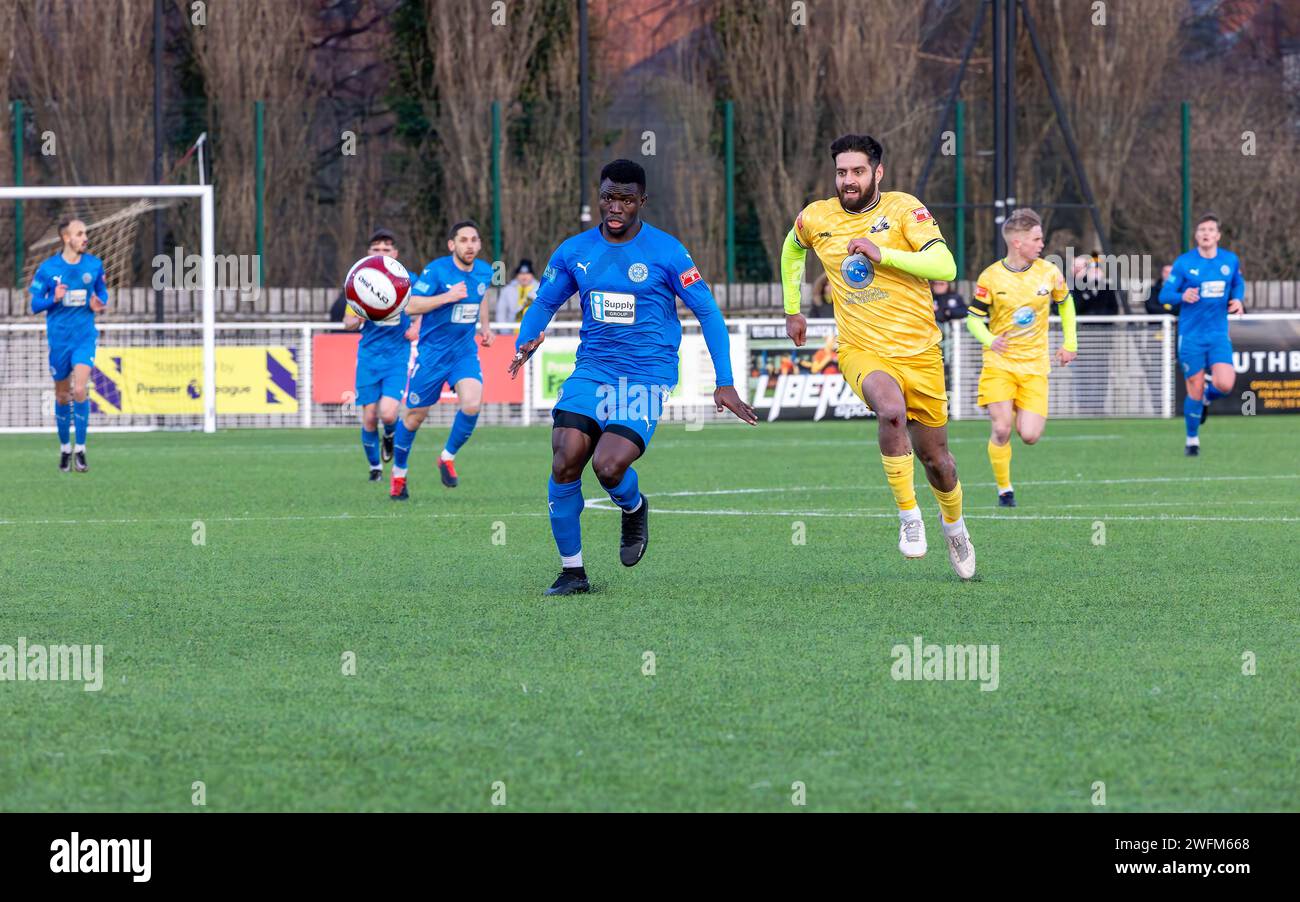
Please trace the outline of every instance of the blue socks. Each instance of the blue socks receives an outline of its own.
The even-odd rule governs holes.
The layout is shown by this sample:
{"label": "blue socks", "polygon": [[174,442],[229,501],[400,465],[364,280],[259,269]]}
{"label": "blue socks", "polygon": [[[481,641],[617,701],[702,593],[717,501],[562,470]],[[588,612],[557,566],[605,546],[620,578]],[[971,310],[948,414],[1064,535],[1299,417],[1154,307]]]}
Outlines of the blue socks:
{"label": "blue socks", "polygon": [[409,430],[405,425],[404,420],[399,420],[396,425],[394,443],[394,455],[393,468],[405,471],[407,467],[408,456],[416,434],[416,430]]}
{"label": "blue socks", "polygon": [[73,407],[71,403],[65,404],[55,404],[55,415],[56,423],[59,439],[61,444],[66,445],[71,442],[71,426],[73,414]]}
{"label": "blue socks", "polygon": [[1204,406],[1203,401],[1187,396],[1184,401],[1184,415],[1187,438],[1194,438],[1198,436],[1201,414]]}
{"label": "blue socks", "polygon": [[581,480],[562,484],[555,482],[553,475],[548,482],[548,497],[551,527],[564,567],[582,567],[580,518],[584,505],[581,489]]}
{"label": "blue socks", "polygon": [[1220,392],[1212,383],[1205,386],[1205,402],[1210,403],[1219,398],[1226,397],[1228,393]]}
{"label": "blue socks", "polygon": [[611,500],[623,510],[629,513],[641,503],[641,494],[639,490],[637,473],[633,468],[629,467],[620,483],[615,487],[607,489]]}
{"label": "blue socks", "polygon": [[396,420],[392,423],[385,423],[383,424],[385,436],[392,436],[396,428],[397,422]]}
{"label": "blue socks", "polygon": [[447,453],[454,456],[471,436],[478,419],[478,414],[468,415],[459,410],[455,416],[445,448]]}
{"label": "blue socks", "polygon": [[75,429],[76,445],[85,445],[91,401],[87,399],[79,402],[74,401],[72,406],[73,418]]}
{"label": "blue socks", "polygon": [[377,430],[368,431],[362,427],[361,432],[361,441],[367,459],[371,468],[376,468],[380,466],[380,455],[379,438]]}

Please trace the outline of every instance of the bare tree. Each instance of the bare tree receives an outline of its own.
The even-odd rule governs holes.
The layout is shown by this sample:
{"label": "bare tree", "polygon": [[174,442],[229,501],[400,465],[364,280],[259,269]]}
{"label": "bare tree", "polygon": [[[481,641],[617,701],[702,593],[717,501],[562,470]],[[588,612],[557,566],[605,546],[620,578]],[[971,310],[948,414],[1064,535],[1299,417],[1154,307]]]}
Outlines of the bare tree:
{"label": "bare tree", "polygon": [[1032,0],[1031,8],[1047,46],[1047,50],[1097,202],[1102,226],[1110,231],[1127,175],[1136,163],[1135,152],[1154,101],[1160,97],[1177,46],[1180,21],[1186,10],[1185,0],[1124,0],[1099,6],[1055,0]]}
{"label": "bare tree", "polygon": [[659,192],[671,197],[674,226],[705,278],[711,282],[725,281],[725,206],[724,162],[718,140],[723,125],[710,76],[710,65],[696,48],[680,45],[672,52],[667,70],[655,83],[656,96],[661,108],[671,111],[674,118],[671,144],[658,150],[671,158],[669,190]]}
{"label": "bare tree", "polygon": [[[486,221],[491,211],[490,151],[492,139],[491,104],[494,99],[506,105],[519,94],[538,43],[547,26],[540,3],[468,6],[457,0],[430,0],[426,20],[426,38],[431,55],[438,99],[432,116],[442,167],[441,203],[448,216]],[[451,223],[438,224],[438,232]],[[492,253],[499,256],[502,249],[493,248]]]}
{"label": "bare tree", "polygon": [[45,148],[32,160],[39,161],[39,175],[55,184],[117,184],[149,181],[152,159],[151,107],[147,100],[152,82],[152,4],[147,0],[119,0],[111,15],[97,17],[93,28],[86,23],[84,4],[71,0],[19,0],[14,31],[14,73],[31,99],[32,114],[38,132],[52,139],[52,153]]}
{"label": "bare tree", "polygon": [[[755,206],[762,242],[775,271],[780,248],[798,212],[813,198],[830,194],[825,185],[819,93],[825,85],[824,44],[808,25],[793,24],[790,4],[747,0],[720,0],[715,25],[726,92],[734,99],[737,146],[743,186]],[[815,18],[819,8],[813,7],[809,15]]]}
{"label": "bare tree", "polygon": [[[826,49],[825,74],[819,89],[829,112],[830,134],[866,133],[881,141],[886,151],[886,189],[911,192],[924,162],[928,140],[940,103],[928,89],[921,52],[922,28],[926,7],[914,0],[875,0],[867,7],[844,0],[817,7],[812,27]],[[829,162],[822,151],[818,160]]]}
{"label": "bare tree", "polygon": [[[212,6],[204,25],[190,24],[193,51],[204,80],[213,127],[212,170],[218,198],[218,251],[225,253],[253,253],[255,248],[255,143],[253,101],[266,102],[264,122],[266,272],[269,281],[300,277],[320,261],[314,174],[317,164],[313,125],[320,90],[309,77],[313,17],[309,0],[279,0],[273,3],[233,3]],[[348,134],[328,135],[325,154],[348,153]],[[192,22],[189,2],[177,0],[188,22]]]}

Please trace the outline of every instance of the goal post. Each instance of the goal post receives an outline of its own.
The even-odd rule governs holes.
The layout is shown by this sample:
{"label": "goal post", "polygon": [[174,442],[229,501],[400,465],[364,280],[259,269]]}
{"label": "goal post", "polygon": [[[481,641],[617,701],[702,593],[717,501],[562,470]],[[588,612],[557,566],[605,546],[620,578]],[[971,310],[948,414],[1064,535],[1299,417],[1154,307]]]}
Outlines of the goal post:
{"label": "goal post", "polygon": [[216,432],[216,291],[214,190],[212,185],[121,185],[117,186],[76,186],[0,187],[0,201],[48,200],[120,199],[124,201],[143,199],[198,199],[200,206],[200,274],[203,374],[202,404],[203,408],[202,427],[204,432]]}

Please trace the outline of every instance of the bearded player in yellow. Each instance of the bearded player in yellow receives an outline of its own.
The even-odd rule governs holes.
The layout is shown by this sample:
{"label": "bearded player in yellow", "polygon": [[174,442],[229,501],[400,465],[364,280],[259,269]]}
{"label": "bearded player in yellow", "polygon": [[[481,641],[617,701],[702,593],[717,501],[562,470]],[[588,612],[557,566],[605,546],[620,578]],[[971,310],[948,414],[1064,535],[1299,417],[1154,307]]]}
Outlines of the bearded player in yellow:
{"label": "bearded player in yellow", "polygon": [[1024,208],[1014,211],[1001,227],[1007,247],[1007,256],[981,273],[966,320],[967,328],[985,347],[976,403],[987,408],[993,426],[988,451],[998,490],[999,507],[1017,507],[1010,477],[1012,425],[1026,445],[1035,444],[1042,435],[1048,414],[1049,320],[1051,304],[1057,303],[1065,338],[1056,358],[1061,365],[1067,365],[1078,356],[1074,301],[1058,268],[1039,257],[1044,245],[1041,218],[1031,210]]}
{"label": "bearded player in yellow", "polygon": [[934,319],[929,280],[952,280],[956,274],[955,262],[932,215],[918,199],[902,192],[881,192],[883,147],[870,136],[848,134],[836,139],[829,148],[835,165],[837,196],[809,204],[799,215],[783,246],[781,262],[787,333],[798,347],[806,342],[806,320],[800,313],[801,287],[807,250],[815,250],[830,280],[838,337],[839,369],[852,388],[877,415],[880,455],[900,516],[899,549],[906,558],[921,558],[927,551],[925,530],[914,487],[914,454],[920,458],[939,504],[950,563],[962,579],[975,575],[975,554],[962,514],[962,490],[946,438],[947,400],[939,330]]}

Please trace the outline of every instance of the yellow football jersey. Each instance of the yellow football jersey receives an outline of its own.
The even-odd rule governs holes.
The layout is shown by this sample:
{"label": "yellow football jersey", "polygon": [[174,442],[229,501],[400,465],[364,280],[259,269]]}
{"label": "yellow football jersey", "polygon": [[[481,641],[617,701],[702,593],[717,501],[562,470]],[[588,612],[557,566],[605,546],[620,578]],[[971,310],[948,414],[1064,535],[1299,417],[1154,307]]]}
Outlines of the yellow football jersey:
{"label": "yellow football jersey", "polygon": [[935,321],[931,288],[926,280],[892,268],[874,264],[862,254],[848,255],[847,248],[851,239],[865,236],[880,246],[908,252],[920,251],[944,239],[933,217],[920,201],[904,192],[882,192],[874,205],[856,214],[845,211],[836,196],[807,205],[795,221],[795,238],[802,247],[814,250],[822,262],[831,285],[839,343],[868,350],[886,358],[918,355],[941,341],[941,333]]}
{"label": "yellow football jersey", "polygon": [[1033,375],[1047,375],[1050,371],[1048,332],[1051,303],[1063,301],[1070,294],[1060,269],[1038,257],[1027,269],[1018,272],[1010,269],[1004,259],[986,268],[978,279],[974,297],[969,307],[969,314],[989,318],[989,330],[996,336],[1007,334],[1010,344],[1005,354],[998,354],[987,347],[984,351],[984,364],[1011,372]]}

